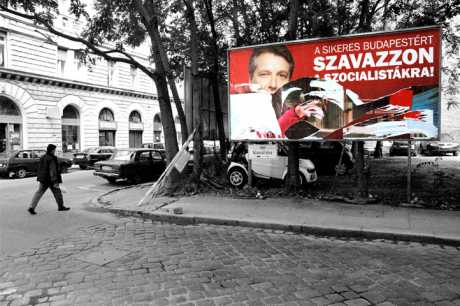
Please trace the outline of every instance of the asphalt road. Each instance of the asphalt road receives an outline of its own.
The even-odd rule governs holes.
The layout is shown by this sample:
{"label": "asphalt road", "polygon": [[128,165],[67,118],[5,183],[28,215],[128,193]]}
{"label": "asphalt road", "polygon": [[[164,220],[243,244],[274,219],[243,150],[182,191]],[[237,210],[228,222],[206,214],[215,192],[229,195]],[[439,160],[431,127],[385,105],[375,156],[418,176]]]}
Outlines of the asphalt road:
{"label": "asphalt road", "polygon": [[40,241],[50,238],[63,236],[73,232],[79,227],[102,223],[118,223],[118,218],[114,215],[101,212],[93,208],[89,203],[98,195],[117,187],[109,184],[104,180],[93,175],[91,170],[82,171],[74,169],[63,175],[64,186],[69,190],[63,194],[65,205],[71,207],[71,211],[63,212],[58,212],[56,203],[52,194],[48,189],[37,206],[37,215],[30,215],[27,210],[33,195],[39,185],[34,176],[23,179],[0,179],[0,255],[21,251],[37,245]]}

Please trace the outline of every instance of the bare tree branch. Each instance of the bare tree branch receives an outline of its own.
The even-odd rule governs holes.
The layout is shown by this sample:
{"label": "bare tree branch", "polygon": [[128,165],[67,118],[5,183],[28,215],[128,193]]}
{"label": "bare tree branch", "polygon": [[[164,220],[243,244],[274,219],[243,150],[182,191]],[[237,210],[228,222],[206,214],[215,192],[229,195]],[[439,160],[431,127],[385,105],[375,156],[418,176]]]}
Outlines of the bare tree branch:
{"label": "bare tree branch", "polygon": [[[42,25],[51,33],[71,41],[78,42],[86,46],[93,54],[98,55],[102,57],[108,61],[114,61],[126,63],[131,64],[145,73],[149,76],[153,78],[156,72],[149,69],[140,63],[134,58],[129,54],[121,50],[104,50],[100,47],[82,38],[76,37],[62,32],[54,28],[52,24],[47,20],[43,18],[38,15],[31,15],[13,10],[3,5],[0,5],[0,9],[6,12],[35,22]],[[121,54],[126,57],[113,56],[109,55],[113,53],[114,54]]]}

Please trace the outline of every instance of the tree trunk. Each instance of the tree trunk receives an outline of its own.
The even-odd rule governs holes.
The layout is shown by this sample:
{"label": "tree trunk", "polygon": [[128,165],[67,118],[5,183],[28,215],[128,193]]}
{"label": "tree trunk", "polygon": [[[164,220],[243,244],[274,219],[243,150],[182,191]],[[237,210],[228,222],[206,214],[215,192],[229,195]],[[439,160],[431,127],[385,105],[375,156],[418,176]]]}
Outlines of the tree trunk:
{"label": "tree trunk", "polygon": [[[155,79],[155,84],[157,88],[161,117],[161,120],[165,137],[165,141],[166,155],[168,163],[172,161],[178,150],[177,136],[175,126],[168,89],[166,74],[163,67],[159,49],[158,50],[159,37],[159,33],[156,33],[154,28],[150,34],[153,44],[152,43],[154,61],[157,68],[157,73]],[[157,27],[156,31],[158,31]]]}
{"label": "tree trunk", "polygon": [[[153,78],[157,89],[161,116],[161,120],[165,137],[166,156],[168,164],[170,163],[178,151],[177,137],[168,89],[167,77],[161,53],[162,45],[159,31],[158,18],[159,13],[154,5],[143,5],[142,1],[135,1],[135,7],[138,11],[141,17],[141,20],[147,30],[152,44],[152,55],[156,68],[156,72]],[[174,180],[174,175],[172,180],[167,180],[167,188],[171,186],[170,182]],[[172,173],[178,173],[174,171]]]}
{"label": "tree trunk", "polygon": [[296,34],[298,25],[298,18],[300,5],[299,0],[290,0],[289,7],[289,8],[288,30],[286,34],[286,39],[289,40],[293,40],[296,38]]}
{"label": "tree trunk", "polygon": [[384,9],[382,17],[382,31],[385,31],[386,29],[388,17],[389,5],[390,0],[385,0],[384,3]]}
{"label": "tree trunk", "polygon": [[236,44],[236,46],[240,46],[241,44],[241,37],[239,28],[238,13],[238,9],[239,5],[237,0],[233,0],[232,3],[232,24],[235,38]]}
{"label": "tree trunk", "polygon": [[179,118],[181,127],[181,142],[184,143],[187,139],[189,134],[188,131],[185,114],[182,105],[177,89],[174,78],[169,65],[168,61],[167,56],[162,45],[159,45],[160,52],[162,60],[163,65],[166,73],[168,82],[173,98]]}
{"label": "tree trunk", "polygon": [[223,121],[223,116],[221,107],[219,87],[219,77],[218,49],[217,42],[218,36],[216,31],[214,17],[212,10],[212,0],[205,0],[206,11],[209,19],[212,37],[212,41],[211,41],[213,53],[213,61],[211,77],[211,81],[213,92],[213,97],[215,109],[216,122],[218,127],[219,138],[220,144],[220,154],[223,161],[226,157],[226,139]]}
{"label": "tree trunk", "polygon": [[[200,97],[196,99],[192,98],[194,105],[192,117],[195,132],[193,140],[193,147],[194,151],[193,158],[194,161],[191,181],[197,184],[199,183],[202,171],[202,156],[203,144],[202,137],[201,102]],[[191,34],[190,44],[191,70],[192,94],[193,96],[195,85],[198,80],[198,48],[197,27],[193,5],[193,0],[184,0],[186,7],[186,17],[188,22],[189,22]]]}
{"label": "tree trunk", "polygon": [[223,121],[223,115],[221,107],[220,96],[218,76],[217,73],[219,72],[214,72],[211,78],[213,94],[214,105],[215,109],[216,122],[218,127],[219,136],[220,152],[220,156],[222,160],[226,159],[227,146],[225,133]]}
{"label": "tree trunk", "polygon": [[357,30],[357,32],[362,32],[371,31],[370,27],[369,12],[370,5],[369,0],[361,0],[360,7],[360,13],[359,22]]}

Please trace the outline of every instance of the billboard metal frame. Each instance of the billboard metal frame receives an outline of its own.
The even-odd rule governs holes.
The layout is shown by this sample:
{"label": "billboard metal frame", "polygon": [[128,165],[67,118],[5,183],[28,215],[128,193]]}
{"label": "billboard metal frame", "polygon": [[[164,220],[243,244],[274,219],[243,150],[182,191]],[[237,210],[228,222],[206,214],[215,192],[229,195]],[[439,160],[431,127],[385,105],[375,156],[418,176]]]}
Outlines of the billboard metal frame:
{"label": "billboard metal frame", "polygon": [[354,141],[391,141],[391,139],[372,138],[352,139],[287,139],[289,138],[281,139],[230,139],[231,130],[232,128],[231,124],[230,81],[230,51],[249,49],[266,46],[291,45],[301,44],[307,42],[322,41],[331,41],[345,38],[362,37],[368,37],[386,34],[392,34],[410,32],[414,32],[426,30],[438,30],[439,34],[439,64],[438,87],[440,90],[439,94],[438,111],[439,117],[437,137],[428,139],[405,139],[399,141],[429,141],[440,140],[441,130],[442,106],[442,96],[441,92],[442,86],[442,25],[432,25],[430,26],[415,27],[386,31],[380,31],[349,34],[338,36],[319,37],[281,42],[258,44],[239,47],[227,48],[227,73],[228,77],[227,96],[227,105],[229,140],[233,142],[260,143],[265,143],[270,142],[274,143],[285,142],[307,142],[318,141],[322,142],[327,141],[345,142]]}

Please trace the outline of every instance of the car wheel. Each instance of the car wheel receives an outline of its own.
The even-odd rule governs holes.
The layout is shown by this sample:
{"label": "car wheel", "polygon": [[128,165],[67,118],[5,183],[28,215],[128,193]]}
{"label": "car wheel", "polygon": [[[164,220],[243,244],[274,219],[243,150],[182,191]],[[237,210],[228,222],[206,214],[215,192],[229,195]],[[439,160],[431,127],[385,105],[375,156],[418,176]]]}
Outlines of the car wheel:
{"label": "car wheel", "polygon": [[458,154],[457,150],[456,152],[455,150],[453,153],[453,156],[457,156]]}
{"label": "car wheel", "polygon": [[135,176],[130,179],[131,183],[136,184],[140,184],[142,181],[142,177],[138,174],[135,175]]}
{"label": "car wheel", "polygon": [[84,170],[88,168],[88,166],[86,165],[79,165],[79,168],[82,170]]}
{"label": "car wheel", "polygon": [[114,178],[107,178],[107,181],[112,184],[116,182],[116,179]]}
{"label": "car wheel", "polygon": [[61,165],[61,173],[67,173],[68,172],[68,168],[70,168],[66,165]]}
{"label": "car wheel", "polygon": [[19,168],[16,173],[16,176],[19,178],[25,178],[27,174],[27,172],[25,168]]}
{"label": "car wheel", "polygon": [[228,174],[228,180],[233,187],[242,188],[247,182],[248,177],[246,173],[243,169],[237,167],[231,169]]}

